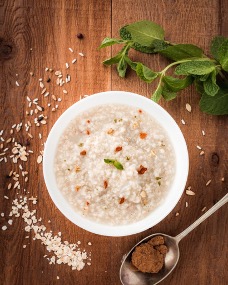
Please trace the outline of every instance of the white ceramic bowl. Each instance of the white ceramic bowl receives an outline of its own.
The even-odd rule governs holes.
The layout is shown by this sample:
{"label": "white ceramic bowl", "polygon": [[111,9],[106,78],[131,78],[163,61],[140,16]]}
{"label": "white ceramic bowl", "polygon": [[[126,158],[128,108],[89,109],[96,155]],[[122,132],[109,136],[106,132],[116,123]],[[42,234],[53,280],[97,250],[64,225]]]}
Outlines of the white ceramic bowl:
{"label": "white ceramic bowl", "polygon": [[[165,218],[173,209],[179,200],[183,192],[187,180],[189,163],[188,153],[186,143],[181,131],[172,117],[160,106],[149,99],[137,94],[120,91],[109,91],[92,95],[76,103],[64,112],[56,122],[50,132],[47,141],[45,145],[43,161],[43,169],[45,182],[50,195],[53,201],[60,211],[72,222],[82,228],[93,233],[108,236],[124,236],[139,233],[155,225]],[[81,216],[73,210],[58,188],[54,171],[54,161],[58,143],[60,136],[73,118],[81,112],[97,105],[115,103],[124,104],[140,108],[146,111],[160,123],[167,132],[173,146],[175,152],[176,162],[176,170],[174,179],[172,184],[163,203],[150,214],[142,220],[128,225],[112,226],[98,223]]]}

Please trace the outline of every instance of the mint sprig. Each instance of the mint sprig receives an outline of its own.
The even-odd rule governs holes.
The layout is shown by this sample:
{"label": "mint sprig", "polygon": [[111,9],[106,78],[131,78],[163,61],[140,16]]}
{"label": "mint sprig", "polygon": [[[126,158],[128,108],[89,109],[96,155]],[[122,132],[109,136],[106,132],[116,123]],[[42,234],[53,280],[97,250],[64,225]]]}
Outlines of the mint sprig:
{"label": "mint sprig", "polygon": [[[125,77],[128,67],[135,71],[139,78],[149,84],[155,80],[158,81],[157,87],[152,95],[152,100],[158,102],[162,97],[166,100],[173,100],[178,94],[178,92],[188,87],[189,85],[194,84],[198,92],[201,94],[200,107],[203,112],[214,115],[221,115],[228,114],[228,56],[228,39],[222,36],[218,36],[213,39],[211,45],[211,50],[212,58],[207,57],[201,48],[191,44],[173,44],[165,40],[165,34],[163,28],[154,22],[148,21],[140,21],[125,26],[120,29],[120,39],[105,38],[100,47],[101,48],[117,44],[124,45],[118,54],[102,63],[109,65],[116,64],[119,76]],[[158,53],[167,58],[173,61],[162,70],[158,72],[156,72],[140,62],[135,62],[128,56],[129,52],[131,48],[144,53]],[[169,70],[173,70],[173,76],[167,75]]]}

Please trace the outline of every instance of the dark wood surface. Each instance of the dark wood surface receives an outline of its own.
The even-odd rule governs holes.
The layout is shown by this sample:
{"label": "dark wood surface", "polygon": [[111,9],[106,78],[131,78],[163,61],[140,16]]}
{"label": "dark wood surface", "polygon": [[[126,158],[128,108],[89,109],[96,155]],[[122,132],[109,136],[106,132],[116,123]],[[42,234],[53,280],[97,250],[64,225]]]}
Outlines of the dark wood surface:
{"label": "dark wood surface", "polygon": [[[28,185],[29,195],[38,196],[37,213],[54,233],[61,231],[63,239],[73,243],[80,240],[83,248],[92,252],[92,266],[87,266],[80,272],[72,271],[70,267],[63,265],[50,265],[43,256],[48,253],[40,241],[34,241],[31,233],[29,240],[25,241],[24,223],[21,218],[13,219],[13,224],[5,231],[0,230],[0,285],[68,284],[87,285],[119,285],[119,269],[122,257],[137,241],[151,233],[162,232],[172,235],[178,234],[199,217],[204,207],[210,208],[217,200],[227,193],[227,159],[228,122],[227,117],[214,117],[200,113],[198,105],[199,96],[191,87],[171,103],[161,102],[162,106],[172,115],[181,128],[187,141],[190,158],[190,170],[187,186],[191,185],[196,196],[183,195],[180,201],[170,215],[156,226],[142,233],[127,237],[114,238],[94,235],[79,228],[67,220],[54,205],[47,192],[42,175],[42,165],[37,164],[36,159],[52,126],[61,113],[79,99],[80,95],[109,90],[123,90],[130,91],[150,97],[153,88],[140,80],[131,72],[126,79],[119,78],[114,68],[104,67],[100,62],[116,51],[116,47],[98,51],[97,47],[105,36],[118,36],[118,29],[125,24],[142,19],[153,20],[164,27],[167,39],[173,42],[197,44],[208,52],[211,38],[218,33],[228,37],[228,2],[224,0],[191,0],[185,1],[165,0],[121,0],[74,0],[58,1],[0,0],[0,106],[1,114],[0,129],[9,130],[14,123],[26,122],[26,96],[40,99],[48,117],[47,124],[39,128],[33,126],[31,132],[34,137],[30,147],[34,152],[26,165],[30,173]],[[228,283],[227,262],[227,245],[228,223],[227,206],[224,206],[180,243],[181,257],[176,269],[161,285],[204,285],[209,284],[224,285]],[[70,62],[75,56],[79,61],[70,67],[71,83],[67,85],[68,94],[64,98],[56,112],[52,112],[46,106],[47,100],[40,96],[39,77],[46,78],[45,67],[50,67],[56,70],[65,70],[65,62]],[[0,213],[5,212],[5,217],[0,217],[1,227],[6,224],[12,201],[20,191],[6,190],[10,179],[5,176],[13,169],[18,170],[18,165],[0,162]],[[135,60],[141,60],[156,70],[161,69],[167,62],[158,56],[152,56],[134,52],[132,55]],[[50,92],[62,97],[53,77],[49,87]],[[28,136],[24,130],[15,135],[18,141],[25,142]],[[202,146],[206,155],[200,156],[196,145]],[[186,102],[192,105],[192,112],[188,113],[185,108]],[[84,39],[80,40],[75,37],[79,32],[84,34]],[[38,133],[43,133],[44,139],[38,140]],[[74,54],[69,52],[68,47],[74,48]],[[207,188],[205,184],[211,178],[211,183]],[[186,120],[186,125],[181,125],[181,119]],[[78,52],[83,52],[85,57],[78,56]],[[16,79],[21,84],[18,88],[15,83]],[[92,248],[87,245],[88,241],[92,241]],[[201,134],[202,128],[206,133],[206,137]],[[34,72],[34,77],[29,76],[29,72]],[[9,200],[3,199],[4,194],[8,196]],[[190,204],[185,208],[185,201]],[[27,247],[22,249],[26,241]],[[220,180],[225,176],[225,182]],[[50,218],[51,224],[46,223]]]}

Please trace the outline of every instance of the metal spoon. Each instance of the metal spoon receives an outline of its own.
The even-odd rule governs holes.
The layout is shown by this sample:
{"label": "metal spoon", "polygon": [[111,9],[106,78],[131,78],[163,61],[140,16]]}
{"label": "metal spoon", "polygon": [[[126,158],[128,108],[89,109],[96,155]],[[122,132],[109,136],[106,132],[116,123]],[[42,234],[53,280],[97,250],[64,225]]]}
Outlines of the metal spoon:
{"label": "metal spoon", "polygon": [[[203,215],[191,225],[181,233],[175,237],[170,236],[162,233],[153,234],[143,239],[132,248],[122,261],[122,264],[120,268],[120,279],[123,285],[154,285],[159,283],[169,275],[173,270],[177,264],[180,255],[178,243],[182,240],[183,236],[184,237],[194,229],[201,223],[216,211],[228,201],[228,194],[227,194]],[[165,263],[161,271],[157,273],[143,273],[139,271],[132,265],[131,260],[131,256],[136,246],[140,245],[141,243],[145,243],[153,237],[158,235],[163,236],[165,240],[165,244],[168,248],[168,252],[165,258]]]}

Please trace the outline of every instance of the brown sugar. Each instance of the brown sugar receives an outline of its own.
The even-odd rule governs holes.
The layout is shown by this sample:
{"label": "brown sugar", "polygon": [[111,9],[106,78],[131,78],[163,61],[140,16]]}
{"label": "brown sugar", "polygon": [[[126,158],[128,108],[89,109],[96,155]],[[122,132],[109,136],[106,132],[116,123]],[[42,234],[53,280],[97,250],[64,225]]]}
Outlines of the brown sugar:
{"label": "brown sugar", "polygon": [[157,236],[146,242],[148,243],[143,243],[136,247],[133,253],[132,254],[132,264],[140,271],[146,273],[155,273],[159,272],[162,268],[164,264],[164,261],[165,255],[168,251],[167,247],[164,244],[164,238],[161,236]]}
{"label": "brown sugar", "polygon": [[157,246],[165,244],[164,243],[164,237],[160,236],[155,236],[155,237],[148,241],[147,243],[153,246]]}

